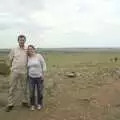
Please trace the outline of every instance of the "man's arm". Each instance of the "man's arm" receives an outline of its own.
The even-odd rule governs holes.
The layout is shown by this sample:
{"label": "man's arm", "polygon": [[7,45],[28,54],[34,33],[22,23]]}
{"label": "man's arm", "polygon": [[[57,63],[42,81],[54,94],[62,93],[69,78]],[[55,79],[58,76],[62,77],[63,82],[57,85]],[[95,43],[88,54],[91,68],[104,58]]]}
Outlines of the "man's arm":
{"label": "man's arm", "polygon": [[8,56],[8,60],[7,61],[9,62],[7,62],[9,66],[12,66],[12,64],[14,56],[14,49],[12,49],[9,54]]}

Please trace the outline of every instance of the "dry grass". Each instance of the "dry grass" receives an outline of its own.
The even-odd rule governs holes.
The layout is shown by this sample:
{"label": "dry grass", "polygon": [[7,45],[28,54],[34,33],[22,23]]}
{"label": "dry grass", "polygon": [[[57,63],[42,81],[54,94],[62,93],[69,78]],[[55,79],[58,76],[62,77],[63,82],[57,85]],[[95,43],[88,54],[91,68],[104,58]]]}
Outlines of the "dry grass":
{"label": "dry grass", "polygon": [[[120,112],[119,104],[120,98],[120,96],[119,67],[120,62],[119,59],[116,63],[110,60],[110,59],[115,57],[119,57],[119,53],[85,53],[59,54],[53,53],[45,56],[47,62],[48,70],[46,74],[45,85],[45,108],[41,111],[30,112],[29,110],[21,108],[20,106],[15,107],[15,108],[10,114],[6,113],[2,110],[3,106],[2,104],[1,106],[0,119],[11,120],[17,119],[18,120],[54,120],[119,120],[120,118],[119,112]],[[0,89],[2,97],[1,96],[0,101],[6,101],[7,97],[8,83],[8,78],[1,76],[0,79]],[[70,78],[66,77],[66,73],[76,72],[76,77],[74,78]],[[4,102],[0,103],[4,104]]]}

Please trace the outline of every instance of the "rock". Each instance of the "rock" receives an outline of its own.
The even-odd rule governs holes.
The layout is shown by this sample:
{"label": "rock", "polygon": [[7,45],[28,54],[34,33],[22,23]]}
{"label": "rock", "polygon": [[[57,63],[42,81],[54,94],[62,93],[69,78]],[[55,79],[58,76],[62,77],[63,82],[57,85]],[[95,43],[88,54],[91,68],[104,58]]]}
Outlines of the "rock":
{"label": "rock", "polygon": [[76,75],[77,76],[79,76],[77,77],[81,76],[81,73],[77,72]]}
{"label": "rock", "polygon": [[60,72],[58,72],[59,77],[61,75],[63,74]]}
{"label": "rock", "polygon": [[76,77],[76,73],[74,72],[70,72],[72,73],[66,73],[66,76],[69,77],[73,78]]}

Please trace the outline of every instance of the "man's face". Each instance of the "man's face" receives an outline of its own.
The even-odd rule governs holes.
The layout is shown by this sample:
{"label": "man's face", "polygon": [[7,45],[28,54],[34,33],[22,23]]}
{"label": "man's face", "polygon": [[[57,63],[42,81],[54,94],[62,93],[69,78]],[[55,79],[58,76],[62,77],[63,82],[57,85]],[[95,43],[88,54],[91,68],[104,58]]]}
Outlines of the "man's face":
{"label": "man's face", "polygon": [[26,38],[23,37],[19,38],[18,42],[20,47],[23,47],[25,43],[25,39]]}

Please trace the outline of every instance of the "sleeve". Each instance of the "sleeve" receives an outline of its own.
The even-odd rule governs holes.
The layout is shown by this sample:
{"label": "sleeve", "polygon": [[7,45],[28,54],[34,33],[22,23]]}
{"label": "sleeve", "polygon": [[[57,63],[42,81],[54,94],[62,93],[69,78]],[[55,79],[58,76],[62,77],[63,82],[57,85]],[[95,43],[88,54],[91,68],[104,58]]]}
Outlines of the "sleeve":
{"label": "sleeve", "polygon": [[44,73],[47,69],[46,66],[46,64],[45,60],[43,56],[39,54],[39,57],[42,68],[42,69]]}

